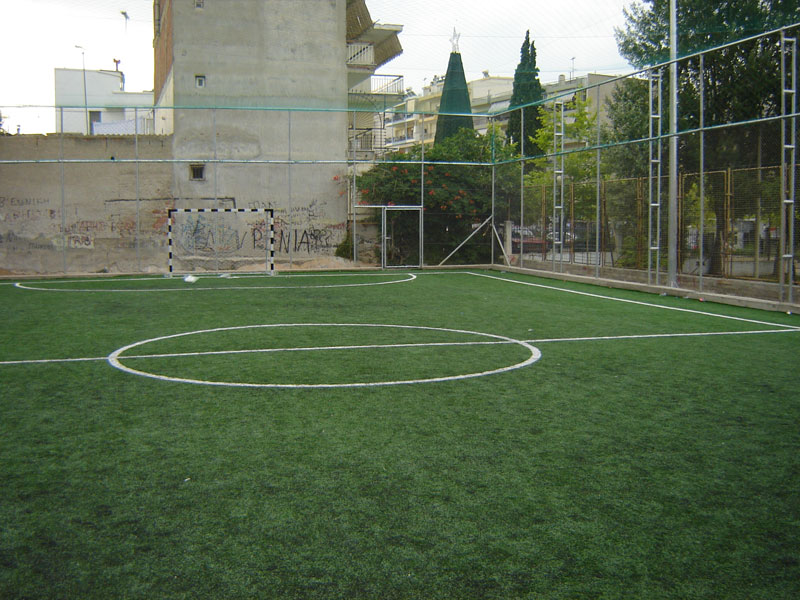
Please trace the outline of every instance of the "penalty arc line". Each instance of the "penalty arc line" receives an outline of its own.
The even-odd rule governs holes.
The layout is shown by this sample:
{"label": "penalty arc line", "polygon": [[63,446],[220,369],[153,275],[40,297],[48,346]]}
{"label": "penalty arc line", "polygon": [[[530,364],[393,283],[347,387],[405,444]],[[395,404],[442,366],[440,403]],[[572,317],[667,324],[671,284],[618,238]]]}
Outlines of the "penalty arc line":
{"label": "penalty arc line", "polygon": [[134,293],[157,292],[192,291],[215,291],[248,290],[281,289],[289,290],[298,289],[313,289],[359,287],[369,287],[410,282],[416,280],[416,275],[408,273],[405,279],[375,282],[343,284],[313,285],[296,285],[274,286],[267,285],[203,287],[190,286],[175,288],[125,289],[90,289],[68,288],[35,287],[16,282],[13,287],[30,291],[101,293]]}

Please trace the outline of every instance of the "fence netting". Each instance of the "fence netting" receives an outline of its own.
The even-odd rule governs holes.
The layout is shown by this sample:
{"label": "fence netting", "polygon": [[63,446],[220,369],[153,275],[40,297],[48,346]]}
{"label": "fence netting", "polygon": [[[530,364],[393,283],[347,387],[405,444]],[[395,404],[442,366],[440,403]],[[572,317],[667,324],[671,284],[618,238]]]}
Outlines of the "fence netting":
{"label": "fence netting", "polygon": [[[172,208],[270,208],[275,213],[275,258],[278,270],[296,268],[401,267],[490,264],[666,285],[673,263],[680,288],[712,289],[785,301],[793,294],[798,243],[797,180],[797,26],[791,27],[677,60],[677,129],[670,135],[670,63],[553,95],[526,112],[528,136],[513,144],[506,132],[515,108],[473,116],[481,131],[465,130],[437,145],[412,142],[429,136],[437,114],[414,113],[406,107],[323,109],[199,107],[135,109],[132,133],[71,134],[60,129],[64,108],[2,107],[2,114],[34,110],[39,121],[53,123],[54,134],[0,136],[0,266],[6,273],[57,274],[167,271],[167,213]],[[760,77],[735,65],[744,59],[758,60]],[[671,140],[676,138],[677,160],[671,161]],[[237,237],[256,244],[245,230]],[[402,123],[402,135],[389,133]]]}

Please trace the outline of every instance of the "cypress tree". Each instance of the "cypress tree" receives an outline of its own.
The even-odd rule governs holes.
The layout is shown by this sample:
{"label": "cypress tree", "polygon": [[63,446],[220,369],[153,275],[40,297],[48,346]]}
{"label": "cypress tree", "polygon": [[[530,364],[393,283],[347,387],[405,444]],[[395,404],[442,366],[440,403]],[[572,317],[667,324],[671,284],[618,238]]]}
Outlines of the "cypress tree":
{"label": "cypress tree", "polygon": [[[539,70],[536,64],[536,52],[534,44],[530,40],[529,31],[526,31],[525,39],[521,48],[520,62],[515,70],[513,88],[510,104],[511,108],[518,107],[543,100],[546,95],[538,77]],[[522,110],[524,114],[524,135],[527,140],[534,136],[541,125],[538,118],[538,106],[528,106]],[[507,137],[510,141],[519,145],[521,140],[521,111],[517,110],[510,113],[507,131]],[[526,155],[530,153],[530,144],[526,141],[525,148]]]}

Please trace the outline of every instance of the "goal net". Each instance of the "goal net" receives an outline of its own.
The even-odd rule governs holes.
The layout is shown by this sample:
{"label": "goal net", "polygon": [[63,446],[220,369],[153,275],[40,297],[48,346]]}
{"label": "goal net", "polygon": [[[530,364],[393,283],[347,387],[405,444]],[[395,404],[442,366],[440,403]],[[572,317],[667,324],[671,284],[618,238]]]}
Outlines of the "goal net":
{"label": "goal net", "polygon": [[272,208],[176,208],[168,210],[168,225],[169,273],[249,271],[263,271],[274,275],[274,221]]}

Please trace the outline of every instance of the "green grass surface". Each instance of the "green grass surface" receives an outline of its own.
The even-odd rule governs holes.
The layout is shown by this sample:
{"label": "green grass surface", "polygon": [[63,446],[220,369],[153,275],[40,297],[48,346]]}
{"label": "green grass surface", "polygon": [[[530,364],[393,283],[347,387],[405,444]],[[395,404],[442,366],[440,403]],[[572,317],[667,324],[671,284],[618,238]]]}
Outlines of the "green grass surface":
{"label": "green grass surface", "polygon": [[[800,317],[489,272],[436,274],[421,272],[414,280],[388,285],[360,286],[409,279],[404,273],[201,279],[191,286],[178,279],[117,279],[27,283],[37,291],[0,284],[0,385],[0,598],[795,598],[800,596],[800,376],[800,328]],[[449,329],[530,341],[543,355],[535,364],[497,374],[443,382],[370,387],[287,388],[211,386],[159,380],[113,369],[103,357],[131,343],[201,330],[275,324],[371,324],[438,328],[340,327],[254,327],[165,338],[122,352],[124,366],[169,377],[267,384],[343,384],[448,377],[497,369],[529,359],[526,347],[494,338]],[[78,362],[8,363],[16,360],[91,358]],[[184,355],[245,349],[271,352]]]}

